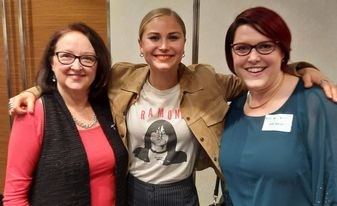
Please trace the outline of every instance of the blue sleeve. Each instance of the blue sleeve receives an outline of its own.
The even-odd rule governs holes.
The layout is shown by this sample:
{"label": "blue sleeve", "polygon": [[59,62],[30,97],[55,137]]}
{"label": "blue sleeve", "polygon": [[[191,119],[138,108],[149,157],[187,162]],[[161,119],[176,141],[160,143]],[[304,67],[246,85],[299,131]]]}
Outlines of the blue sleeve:
{"label": "blue sleeve", "polygon": [[305,96],[307,117],[306,134],[309,153],[312,165],[312,188],[314,205],[337,205],[337,122],[337,104],[335,104],[326,98],[320,88],[314,88],[304,92],[307,94]]}

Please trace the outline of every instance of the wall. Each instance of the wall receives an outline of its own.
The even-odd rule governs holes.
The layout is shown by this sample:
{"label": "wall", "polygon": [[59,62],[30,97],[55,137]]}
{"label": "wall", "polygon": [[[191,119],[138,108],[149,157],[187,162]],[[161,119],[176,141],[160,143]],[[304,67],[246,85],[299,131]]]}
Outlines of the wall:
{"label": "wall", "polygon": [[[328,76],[333,81],[337,82],[337,24],[336,20],[337,16],[337,1],[329,0],[296,0],[292,1],[282,0],[248,0],[244,1],[230,0],[200,0],[200,21],[199,62],[213,64],[220,73],[229,73],[225,60],[224,53],[224,41],[226,30],[236,15],[246,8],[254,6],[265,6],[275,10],[285,19],[293,34],[291,61],[305,60],[314,64]],[[183,60],[185,64],[190,64],[192,59],[191,54],[192,39],[193,5],[193,0],[172,0],[168,1],[148,0],[111,0],[111,46],[113,61],[145,62],[139,56],[139,51],[137,42],[138,26],[142,18],[149,10],[159,7],[169,7],[177,11],[185,21],[187,28],[186,56]],[[206,170],[198,173],[196,180],[200,198],[201,205],[206,205],[211,202],[215,181],[215,177],[211,169]]]}

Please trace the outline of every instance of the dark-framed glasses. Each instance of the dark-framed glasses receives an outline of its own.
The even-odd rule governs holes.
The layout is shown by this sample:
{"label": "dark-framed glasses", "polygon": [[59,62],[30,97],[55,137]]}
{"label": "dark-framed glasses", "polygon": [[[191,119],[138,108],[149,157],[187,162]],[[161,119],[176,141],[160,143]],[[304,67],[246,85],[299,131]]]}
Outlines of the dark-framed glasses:
{"label": "dark-framed glasses", "polygon": [[240,43],[232,44],[231,46],[234,53],[240,56],[245,56],[249,54],[254,47],[259,54],[266,55],[267,55],[271,53],[275,50],[278,43],[277,41],[264,41],[254,45],[252,45],[244,43]]}
{"label": "dark-framed glasses", "polygon": [[84,55],[78,56],[68,52],[56,52],[55,55],[56,55],[59,62],[64,65],[68,65],[72,64],[75,60],[75,59],[79,59],[80,64],[83,66],[90,67],[94,66],[97,61],[97,57],[93,55]]}

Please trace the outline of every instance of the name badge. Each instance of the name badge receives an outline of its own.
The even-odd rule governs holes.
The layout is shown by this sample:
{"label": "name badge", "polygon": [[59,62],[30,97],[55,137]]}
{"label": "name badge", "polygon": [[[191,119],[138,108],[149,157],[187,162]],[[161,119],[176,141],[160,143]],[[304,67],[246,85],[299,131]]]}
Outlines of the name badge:
{"label": "name badge", "polygon": [[290,132],[291,130],[293,118],[293,114],[276,114],[274,115],[266,115],[264,121],[262,129],[262,131],[273,131]]}

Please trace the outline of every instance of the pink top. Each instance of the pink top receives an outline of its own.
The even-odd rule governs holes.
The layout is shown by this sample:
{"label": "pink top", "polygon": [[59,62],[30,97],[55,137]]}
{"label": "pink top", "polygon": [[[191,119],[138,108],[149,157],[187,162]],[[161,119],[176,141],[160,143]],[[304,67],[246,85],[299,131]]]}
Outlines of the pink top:
{"label": "pink top", "polygon": [[[29,205],[28,198],[28,192],[33,176],[33,172],[39,158],[43,136],[44,118],[42,102],[38,100],[35,105],[34,114],[21,115],[15,117],[9,141],[6,176],[3,202],[5,206],[24,206]],[[115,166],[115,158],[114,153],[101,127],[100,126],[85,130],[79,130],[80,136],[88,157],[90,173],[91,201],[91,206],[115,205],[115,178],[114,174]]]}

